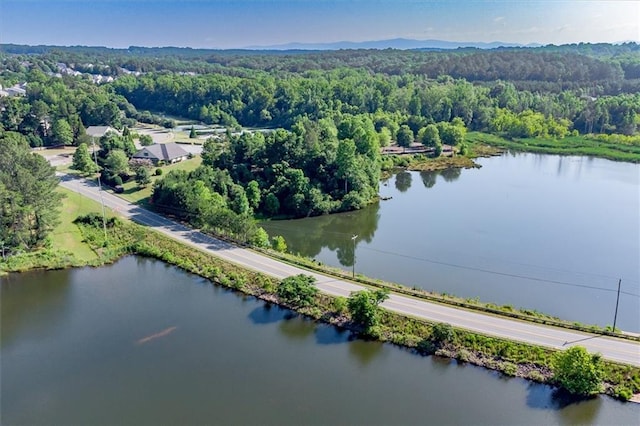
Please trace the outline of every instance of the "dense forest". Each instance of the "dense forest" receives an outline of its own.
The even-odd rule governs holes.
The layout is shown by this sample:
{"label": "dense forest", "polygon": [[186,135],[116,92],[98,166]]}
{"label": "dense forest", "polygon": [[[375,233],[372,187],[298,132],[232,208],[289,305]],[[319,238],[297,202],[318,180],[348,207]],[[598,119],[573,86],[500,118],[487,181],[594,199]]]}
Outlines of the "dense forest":
{"label": "dense forest", "polygon": [[[266,216],[305,216],[358,208],[375,199],[381,166],[380,147],[394,143],[406,146],[418,141],[440,153],[442,144],[459,145],[458,151],[465,152],[464,134],[468,131],[480,131],[511,138],[544,138],[561,140],[568,135],[589,135],[590,140],[639,145],[640,113],[640,45],[633,43],[619,45],[587,44],[534,48],[464,49],[436,51],[406,50],[272,51],[220,51],[200,49],[132,47],[128,49],[2,45],[0,52],[0,83],[3,88],[26,83],[24,96],[0,96],[0,139],[13,132],[23,135],[31,146],[78,145],[88,141],[84,128],[93,125],[108,125],[121,129],[143,122],[174,126],[171,116],[238,130],[243,126],[274,129],[266,133],[228,135],[223,142],[209,141],[205,147],[203,166],[194,172],[168,175],[154,186],[155,205],[188,219],[221,217],[221,211],[244,218],[256,213]],[[109,147],[119,146],[112,158],[132,155],[131,139],[120,141],[102,141],[101,163],[112,180],[117,175],[106,167]],[[194,203],[204,197],[208,203]]]}
{"label": "dense forest", "polygon": [[[35,123],[47,116],[68,121],[78,137],[78,116],[84,126],[98,123],[119,126],[128,123],[122,119],[154,121],[151,111],[174,115],[213,124],[290,128],[302,115],[314,120],[342,114],[394,114],[397,125],[408,124],[416,133],[421,125],[460,118],[472,130],[490,130],[499,107],[515,113],[529,111],[568,121],[568,129],[584,133],[617,133],[630,135],[637,132],[640,107],[640,50],[637,44],[618,45],[580,45],[526,49],[500,49],[484,51],[475,49],[435,52],[388,50],[369,50],[314,52],[254,52],[178,49],[32,48],[3,45],[1,83],[5,86],[23,81],[30,83],[26,101],[5,109],[4,125],[27,134],[36,134]],[[56,80],[60,62],[80,73],[116,76],[115,81],[101,86],[91,85],[88,78],[64,76]],[[8,52],[40,50],[41,54],[13,54]]]}

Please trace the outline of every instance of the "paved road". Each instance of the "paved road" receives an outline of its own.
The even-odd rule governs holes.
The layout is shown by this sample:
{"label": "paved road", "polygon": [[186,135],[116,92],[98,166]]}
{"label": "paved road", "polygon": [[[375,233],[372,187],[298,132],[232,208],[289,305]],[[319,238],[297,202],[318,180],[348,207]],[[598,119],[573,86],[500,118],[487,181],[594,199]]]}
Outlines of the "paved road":
{"label": "paved road", "polygon": [[[387,309],[411,316],[439,322],[446,322],[458,327],[486,334],[558,349],[564,349],[574,345],[582,345],[592,352],[600,352],[604,358],[632,365],[640,366],[640,343],[578,332],[474,312],[404,296],[393,294],[381,305]],[[108,192],[98,190],[96,185],[83,180],[78,180],[65,175],[60,185],[100,202],[101,197],[107,207],[141,224],[149,226],[170,237],[229,261],[236,263],[277,278],[282,278],[301,273],[314,276],[317,280],[317,287],[322,291],[333,295],[348,296],[351,292],[361,290],[361,286],[332,277],[312,272],[280,262],[271,258],[211,237],[130,203]]]}

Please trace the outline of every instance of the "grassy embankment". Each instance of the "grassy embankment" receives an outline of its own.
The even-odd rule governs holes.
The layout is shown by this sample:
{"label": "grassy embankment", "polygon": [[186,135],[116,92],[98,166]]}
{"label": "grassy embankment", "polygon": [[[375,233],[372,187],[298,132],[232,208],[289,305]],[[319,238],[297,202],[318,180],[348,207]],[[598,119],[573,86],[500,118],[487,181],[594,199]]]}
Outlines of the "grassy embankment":
{"label": "grassy embankment", "polygon": [[478,144],[487,145],[501,149],[526,152],[565,155],[583,155],[604,158],[612,160],[636,163],[640,162],[640,144],[634,143],[627,143],[599,140],[583,135],[566,137],[562,139],[530,138],[517,138],[509,139],[490,134],[478,132],[469,132],[465,139],[473,146]]}
{"label": "grassy embankment", "polygon": [[498,155],[507,150],[536,153],[564,155],[579,155],[590,156],[625,162],[640,163],[640,144],[637,140],[631,141],[623,139],[630,139],[623,136],[604,137],[600,134],[601,140],[597,140],[597,136],[580,135],[576,136],[569,136],[562,139],[538,138],[514,138],[510,139],[491,134],[479,132],[470,132],[465,136],[471,152],[466,156],[442,156],[435,159],[423,154],[407,155],[389,155],[383,165],[386,173],[395,167],[418,171],[432,171],[450,168],[471,168],[479,166],[473,161],[474,158]]}
{"label": "grassy embankment", "polygon": [[[314,260],[287,253],[278,253],[271,250],[264,250],[266,254],[272,257],[297,266],[338,277],[342,279],[354,281],[370,287],[385,289],[412,297],[480,312],[517,319],[529,322],[569,329],[589,333],[600,334],[640,342],[640,336],[622,333],[616,328],[615,333],[611,328],[568,321],[530,309],[515,308],[510,305],[498,305],[471,298],[462,298],[454,295],[434,293],[417,287],[409,287],[399,284],[372,278],[359,274],[354,277],[346,271],[319,263]],[[261,251],[262,249],[254,248],[254,250]]]}
{"label": "grassy embankment", "polygon": [[[101,213],[101,204],[61,187],[56,190],[64,195],[60,217],[60,222],[52,232],[46,247],[36,252],[20,254],[9,257],[6,262],[0,261],[0,275],[7,272],[20,272],[35,269],[55,269],[91,265],[100,265],[110,261],[110,254],[105,258],[104,250],[100,250],[100,256],[85,243],[79,229],[73,222],[76,218],[93,212]],[[139,188],[136,180],[132,179],[124,185],[125,191],[121,196],[131,202],[146,205],[151,194],[151,184],[144,188]],[[193,170],[201,164],[200,156],[182,162],[161,167],[163,175],[172,170]],[[77,173],[66,165],[57,169],[69,173]],[[110,209],[105,209],[107,217],[113,217],[114,213]],[[152,182],[161,177],[162,176],[152,176]]]}
{"label": "grassy embankment", "polygon": [[[65,213],[63,221],[56,230],[58,237],[52,248],[35,255],[25,255],[17,262],[11,261],[0,266],[10,270],[22,270],[36,268],[59,268],[84,265],[99,265],[112,262],[127,254],[136,254],[156,258],[208,279],[217,284],[228,287],[273,303],[286,304],[279,300],[275,292],[279,282],[275,279],[243,268],[177,242],[146,228],[127,221],[116,220],[109,211],[108,240],[105,241],[100,217],[91,224],[72,224],[77,215],[89,212],[100,213],[100,205],[62,189],[68,196],[65,200]],[[437,342],[432,334],[433,324],[389,312],[384,312],[381,325],[377,330],[375,338],[413,349],[422,354],[434,354],[457,359],[461,363],[471,363],[502,372],[505,376],[518,376],[541,382],[553,383],[550,364],[554,351],[548,349],[486,336],[457,329],[449,340]],[[358,326],[350,322],[344,299],[319,294],[312,306],[294,310],[315,319],[358,332],[362,331]],[[640,368],[605,362],[605,393],[627,400],[632,394],[640,392]]]}
{"label": "grassy embankment", "polygon": [[[585,332],[603,334],[633,340],[640,340],[638,337],[613,331],[599,326],[567,321],[533,310],[525,309],[518,309],[508,305],[501,306],[490,303],[484,303],[474,299],[457,297],[453,295],[432,293],[415,287],[411,288],[401,285],[371,278],[358,274],[355,280],[362,284],[374,287],[383,288],[410,296],[491,314],[510,317],[536,323],[566,328]],[[320,264],[312,260],[289,254],[277,253],[270,251],[265,254],[295,265],[340,277],[347,280],[351,279],[350,275],[339,269]],[[153,207],[148,203],[151,193],[151,185],[141,188],[132,180],[124,184],[125,192],[120,196],[133,203],[140,204],[148,208]],[[443,167],[456,167],[452,164],[462,164],[466,161],[473,162],[469,158],[461,156],[455,157],[444,157],[436,159],[414,159],[410,156],[405,156],[401,158],[417,162],[413,165],[422,165],[428,170],[434,163],[436,168]],[[192,170],[201,164],[201,159],[197,157],[193,159],[162,167],[164,173],[173,170]],[[495,155],[495,149],[489,148],[475,153],[475,155]],[[160,178],[154,175],[153,180]],[[27,263],[24,269],[29,269]]]}
{"label": "grassy embankment", "polygon": [[[69,267],[103,264],[94,250],[84,242],[84,238],[79,228],[72,222],[79,216],[94,212],[101,212],[101,204],[60,187],[56,190],[64,195],[59,223],[50,235],[48,246],[36,252],[18,254],[10,257],[4,262],[0,262],[0,275],[8,271],[15,272],[20,272],[33,269],[59,269]],[[113,216],[112,211],[105,211],[109,216]]]}

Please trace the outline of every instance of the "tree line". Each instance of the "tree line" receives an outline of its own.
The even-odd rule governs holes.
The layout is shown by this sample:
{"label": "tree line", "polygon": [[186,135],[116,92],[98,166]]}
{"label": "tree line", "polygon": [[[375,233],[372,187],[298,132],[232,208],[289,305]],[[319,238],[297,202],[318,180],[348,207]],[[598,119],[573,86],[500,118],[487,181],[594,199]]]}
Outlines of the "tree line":
{"label": "tree line", "polygon": [[[146,53],[121,55],[117,49],[68,49],[49,51],[39,56],[0,55],[0,83],[5,86],[24,81],[28,82],[26,98],[0,97],[0,122],[5,129],[25,134],[32,146],[85,143],[84,127],[94,125],[131,126],[136,121],[156,123],[170,128],[174,122],[159,117],[150,111],[175,115],[211,124],[290,128],[301,116],[316,120],[342,114],[389,114],[400,125],[407,124],[416,134],[424,125],[460,118],[470,130],[495,131],[494,121],[504,108],[517,115],[529,111],[540,114],[580,133],[635,134],[640,122],[640,80],[627,78],[639,63],[637,44],[612,47],[599,55],[582,55],[573,50],[536,49],[438,52],[402,51],[345,51],[286,54],[264,54],[256,52],[188,52],[178,57],[160,56],[153,59],[159,63],[143,75],[122,75],[113,83],[98,85],[83,77],[54,77],[57,61],[66,59],[69,64],[84,70],[123,69],[127,61],[150,59]],[[402,63],[408,68],[398,73],[386,71],[386,63]],[[300,60],[314,66],[299,68]],[[215,64],[210,68],[200,68],[202,63]]]}
{"label": "tree line", "polygon": [[[418,141],[438,154],[443,144],[458,145],[463,153],[466,129],[492,132],[511,137],[561,138],[571,133],[603,134],[607,141],[634,141],[640,125],[640,92],[636,75],[640,65],[636,43],[619,46],[576,46],[535,49],[460,50],[451,52],[389,51],[282,52],[273,53],[134,48],[126,50],[82,48],[40,49],[40,54],[28,55],[29,49],[14,46],[0,54],[0,84],[6,87],[19,82],[27,82],[26,96],[0,97],[0,131],[4,153],[10,141],[20,140],[19,146],[78,145],[90,142],[85,130],[90,125],[109,125],[121,130],[140,121],[172,127],[174,122],[157,114],[168,114],[232,128],[251,126],[271,128],[270,132],[230,136],[222,143],[206,143],[203,168],[189,174],[172,174],[153,188],[156,205],[193,219],[205,210],[219,212],[225,223],[207,222],[209,226],[245,235],[255,232],[247,219],[250,215],[299,217],[359,208],[374,199],[382,162],[378,148],[394,142],[406,146]],[[141,184],[148,182],[149,167],[128,162],[135,148],[129,135],[102,139],[99,161],[105,180],[116,184],[133,169]],[[97,85],[88,76],[56,76],[59,61],[86,72],[108,72],[118,76],[115,82]],[[85,149],[81,149],[75,164],[89,174],[93,171]],[[32,236],[20,233],[24,247],[42,243],[41,232],[32,230]],[[48,218],[38,214],[26,227],[42,222],[47,229]],[[144,69],[140,76],[130,72]]]}

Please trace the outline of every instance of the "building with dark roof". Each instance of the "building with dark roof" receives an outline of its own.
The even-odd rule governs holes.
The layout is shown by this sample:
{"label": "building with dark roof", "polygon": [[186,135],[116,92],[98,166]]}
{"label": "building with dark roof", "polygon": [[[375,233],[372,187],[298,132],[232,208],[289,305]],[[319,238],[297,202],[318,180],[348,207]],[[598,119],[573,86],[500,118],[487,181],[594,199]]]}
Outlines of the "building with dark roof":
{"label": "building with dark roof", "polygon": [[154,144],[143,148],[135,153],[132,158],[137,159],[146,159],[151,160],[154,164],[158,164],[158,162],[173,163],[181,161],[188,158],[189,153],[177,144],[175,143],[167,143],[165,144]]}

